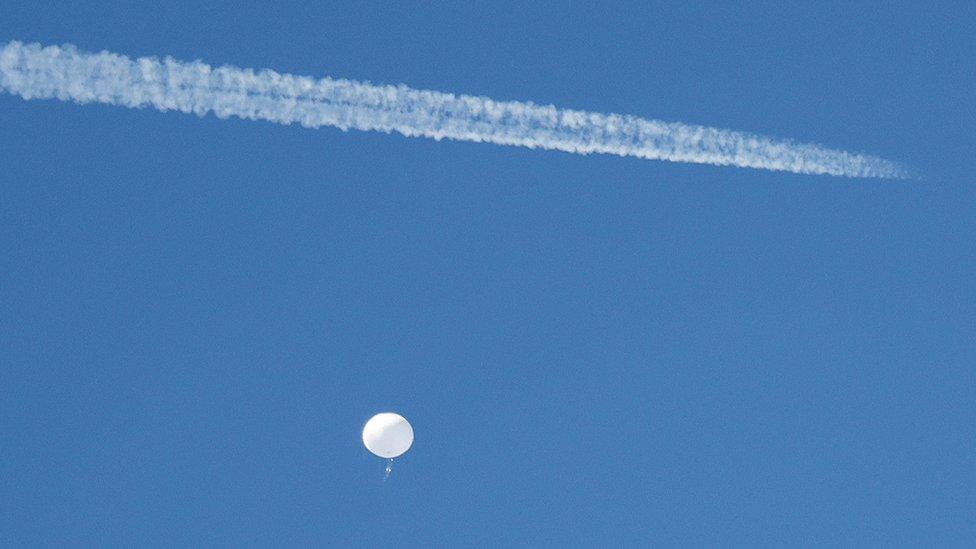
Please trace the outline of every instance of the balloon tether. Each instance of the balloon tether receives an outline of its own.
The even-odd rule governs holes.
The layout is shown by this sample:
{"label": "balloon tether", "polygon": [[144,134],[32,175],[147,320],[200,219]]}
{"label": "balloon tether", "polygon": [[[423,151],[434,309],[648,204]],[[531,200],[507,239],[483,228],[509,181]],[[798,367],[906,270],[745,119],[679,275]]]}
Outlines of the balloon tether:
{"label": "balloon tether", "polygon": [[393,464],[394,460],[394,458],[390,458],[385,470],[384,481],[385,482],[389,477],[392,471]]}

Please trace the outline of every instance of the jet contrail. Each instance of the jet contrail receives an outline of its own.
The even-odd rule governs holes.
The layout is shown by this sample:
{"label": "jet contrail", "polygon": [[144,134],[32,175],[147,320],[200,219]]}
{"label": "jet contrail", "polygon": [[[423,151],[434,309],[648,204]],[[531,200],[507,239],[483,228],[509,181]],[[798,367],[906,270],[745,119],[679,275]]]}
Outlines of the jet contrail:
{"label": "jet contrail", "polygon": [[325,78],[321,79],[225,66],[214,68],[199,61],[185,62],[172,59],[132,58],[108,52],[86,53],[70,45],[45,47],[13,41],[0,49],[0,90],[29,99],[55,98],[84,104],[94,102],[138,108],[150,106],[162,111],[175,110],[202,116],[212,111],[216,116],[269,121],[282,124],[298,123],[311,129],[329,125],[344,130],[372,130],[441,139],[448,139],[557,150],[580,154],[601,153],[650,159],[852,177],[905,178],[908,174],[900,165],[880,158],[721,129],[646,119],[629,115],[595,113],[515,101],[498,101],[488,98]]}

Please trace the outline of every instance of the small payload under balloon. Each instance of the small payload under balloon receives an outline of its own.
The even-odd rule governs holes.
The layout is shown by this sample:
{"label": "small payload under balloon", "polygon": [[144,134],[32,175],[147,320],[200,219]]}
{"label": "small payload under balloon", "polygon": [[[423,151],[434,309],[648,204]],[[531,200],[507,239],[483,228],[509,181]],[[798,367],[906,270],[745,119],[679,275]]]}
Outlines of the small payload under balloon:
{"label": "small payload under balloon", "polygon": [[382,458],[390,459],[398,457],[406,452],[412,446],[414,435],[412,427],[406,419],[398,414],[386,412],[375,415],[365,424],[362,435],[363,443],[370,452]]}

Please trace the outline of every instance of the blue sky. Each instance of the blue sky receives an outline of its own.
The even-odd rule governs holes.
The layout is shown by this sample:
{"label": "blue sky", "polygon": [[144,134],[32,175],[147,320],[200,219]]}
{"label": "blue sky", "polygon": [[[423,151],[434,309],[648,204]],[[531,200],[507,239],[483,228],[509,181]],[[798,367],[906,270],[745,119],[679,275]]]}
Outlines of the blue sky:
{"label": "blue sky", "polygon": [[[909,181],[845,179],[520,149],[118,108],[0,98],[0,545],[523,545],[882,544],[971,545],[976,538],[974,213],[973,100],[976,11],[968,2],[926,9],[909,3],[718,6],[473,3],[463,7],[278,3],[274,8],[182,2],[151,8],[95,1],[55,7],[8,0],[0,7],[0,42],[72,43],[82,48],[341,77],[738,129],[903,161],[923,176]],[[372,413],[397,410],[413,422],[417,441],[383,484],[383,462],[363,449],[359,430]]]}

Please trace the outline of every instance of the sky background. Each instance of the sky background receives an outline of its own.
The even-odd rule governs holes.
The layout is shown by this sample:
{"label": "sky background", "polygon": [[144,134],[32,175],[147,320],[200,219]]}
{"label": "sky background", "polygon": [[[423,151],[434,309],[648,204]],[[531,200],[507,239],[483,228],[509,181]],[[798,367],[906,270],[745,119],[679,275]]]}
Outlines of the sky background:
{"label": "sky background", "polygon": [[[844,179],[500,147],[57,102],[0,96],[0,546],[345,545],[973,545],[976,541],[976,214],[974,112],[975,4],[751,3],[746,7],[634,3],[465,3],[463,7],[357,2],[252,3],[172,1],[152,8],[126,3],[4,1],[0,6],[0,42],[72,43],[81,48],[340,77],[731,128],[904,161],[924,176],[908,181]],[[371,414],[389,409],[409,418],[418,438],[384,484],[384,462],[364,450],[359,431]]]}

